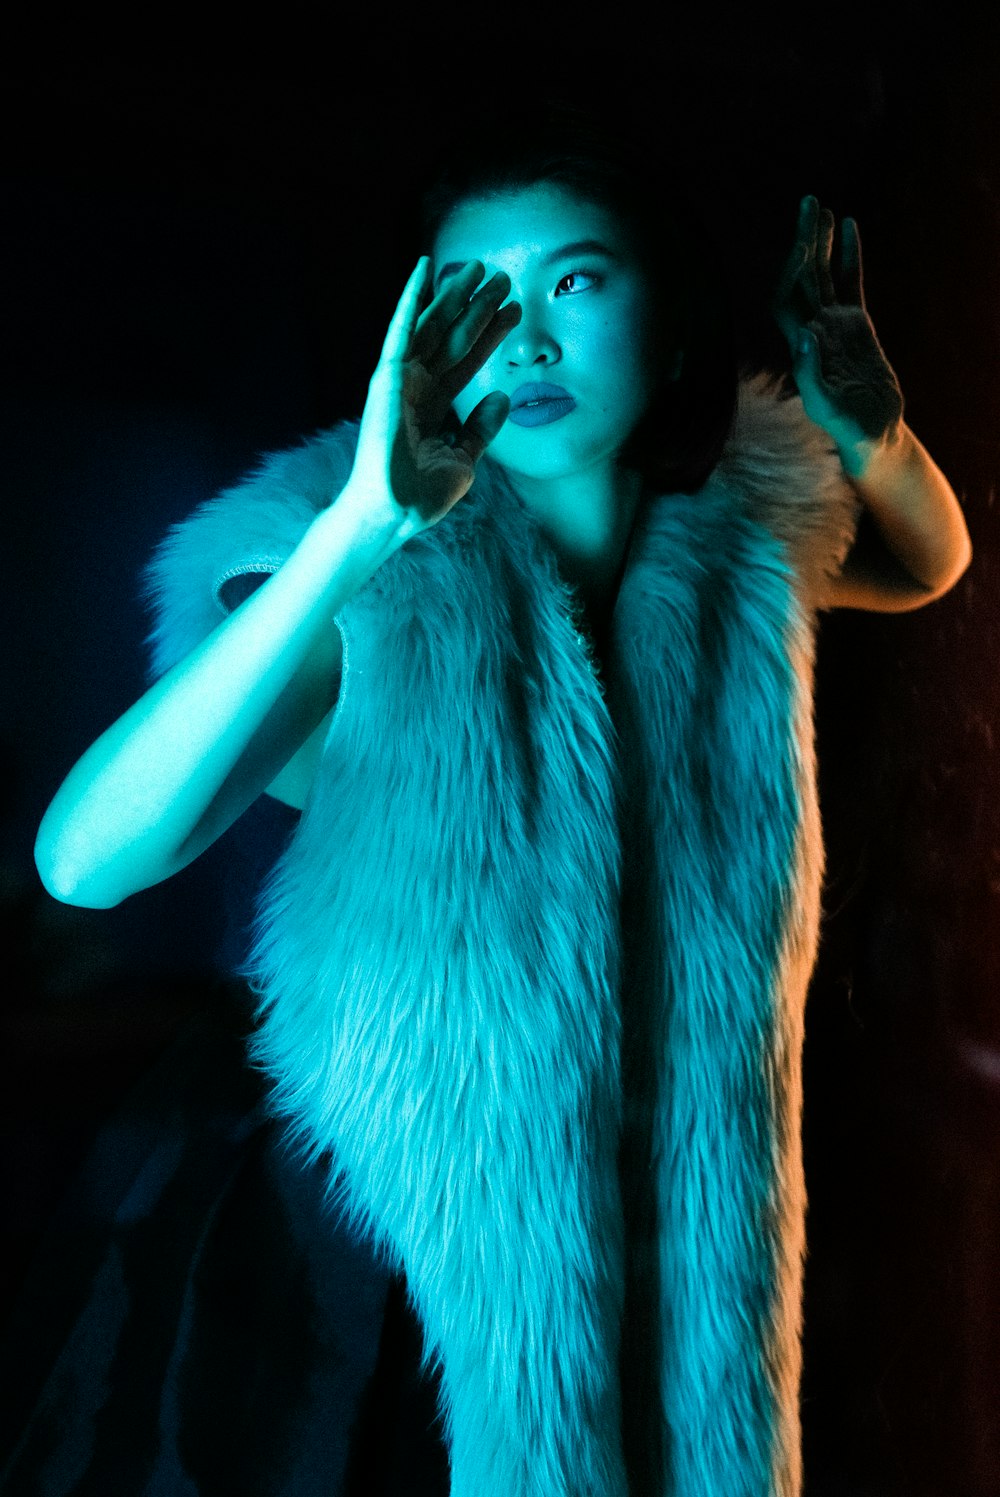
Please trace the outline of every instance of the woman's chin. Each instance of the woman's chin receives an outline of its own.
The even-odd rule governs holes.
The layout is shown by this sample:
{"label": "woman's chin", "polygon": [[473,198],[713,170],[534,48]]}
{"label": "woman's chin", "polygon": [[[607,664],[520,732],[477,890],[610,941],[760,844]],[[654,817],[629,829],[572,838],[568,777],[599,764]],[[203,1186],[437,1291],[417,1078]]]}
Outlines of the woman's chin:
{"label": "woman's chin", "polygon": [[507,438],[506,430],[490,448],[491,455],[512,475],[536,482],[559,481],[580,477],[614,460],[618,449],[615,445],[596,444],[586,447],[560,440],[549,432],[539,433],[537,440],[535,431],[529,432],[527,441],[523,437]]}

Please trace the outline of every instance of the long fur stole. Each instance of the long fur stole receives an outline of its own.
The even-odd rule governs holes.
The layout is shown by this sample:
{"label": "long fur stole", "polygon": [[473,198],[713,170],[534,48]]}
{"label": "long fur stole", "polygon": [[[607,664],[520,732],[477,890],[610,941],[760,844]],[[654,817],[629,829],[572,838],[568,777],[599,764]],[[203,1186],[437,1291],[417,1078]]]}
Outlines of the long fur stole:
{"label": "long fur stole", "polygon": [[[329,1156],[330,1195],[405,1273],[441,1386],[455,1497],[793,1497],[800,1491],[800,1318],[806,1203],[801,1154],[801,1059],[805,997],[816,951],[823,859],[813,751],[812,684],[815,602],[851,544],[858,504],[826,440],[773,380],[744,381],[733,431],[719,467],[698,494],[652,497],[638,513],[600,675],[550,548],[499,466],[484,458],[471,493],[439,523],[394,554],[340,613],[345,669],[318,776],[296,832],[261,896],[250,975],[260,1006],[251,1057],[273,1081],[273,1102],[304,1157]],[[173,529],[149,566],[155,670],[167,669],[217,623],[227,578],[276,568],[348,478],[358,428],[347,423],[280,455]]]}

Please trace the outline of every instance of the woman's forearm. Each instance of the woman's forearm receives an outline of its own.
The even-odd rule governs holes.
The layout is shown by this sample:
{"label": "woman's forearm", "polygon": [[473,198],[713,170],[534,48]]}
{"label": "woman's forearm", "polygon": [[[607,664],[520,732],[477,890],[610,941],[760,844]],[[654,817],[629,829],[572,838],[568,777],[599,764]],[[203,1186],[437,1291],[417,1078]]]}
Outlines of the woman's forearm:
{"label": "woman's forearm", "polygon": [[844,469],[874,521],[889,552],[930,595],[938,595],[947,591],[970,564],[972,548],[964,516],[950,483],[918,439],[902,421],[896,431],[882,441],[866,443],[840,455]]}
{"label": "woman's forearm", "polygon": [[333,617],[405,539],[389,506],[353,482],[317,517],[284,565],[196,648],[164,676],[86,751],[61,786],[41,822],[34,855],[47,890],[64,902],[107,908],[191,863],[268,786],[332,706],[341,644]]}

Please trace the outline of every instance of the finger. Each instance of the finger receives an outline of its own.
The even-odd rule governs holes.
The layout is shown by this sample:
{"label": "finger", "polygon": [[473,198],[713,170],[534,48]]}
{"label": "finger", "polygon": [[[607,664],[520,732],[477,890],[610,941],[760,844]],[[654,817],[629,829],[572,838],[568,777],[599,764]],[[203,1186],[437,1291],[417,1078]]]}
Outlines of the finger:
{"label": "finger", "polygon": [[818,200],[809,194],[800,202],[799,229],[800,238],[805,247],[805,255],[798,283],[807,301],[809,317],[815,315],[822,303],[821,299],[817,265],[817,243],[820,213]]}
{"label": "finger", "polygon": [[441,376],[440,383],[450,402],[488,360],[522,318],[522,309],[518,302],[509,302],[498,310],[466,355],[446,373]]}
{"label": "finger", "polygon": [[463,361],[487,329],[510,291],[510,278],[503,272],[497,272],[486,284],[479,289],[443,337],[437,351],[427,359],[427,365],[434,373],[443,373]]}
{"label": "finger", "polygon": [[469,261],[459,271],[448,277],[443,287],[425,308],[418,319],[410,355],[426,363],[434,356],[451,326],[466,308],[475,289],[483,279],[484,267],[481,261]]}
{"label": "finger", "polygon": [[846,218],[842,221],[840,260],[843,299],[865,309],[862,258],[859,228],[854,218]]}
{"label": "finger", "polygon": [[814,276],[810,270],[809,263],[812,250],[812,236],[810,203],[815,204],[815,199],[803,198],[800,203],[795,240],[779,276],[772,302],[772,310],[786,337],[793,345],[795,335],[801,324],[814,316],[818,310],[819,302]]}
{"label": "finger", "polygon": [[799,278],[804,268],[807,250],[804,240],[798,236],[785,262],[772,299],[771,310],[794,355],[799,332],[803,322],[812,314],[808,299],[799,284]]}
{"label": "finger", "polygon": [[410,276],[390,321],[380,356],[380,362],[404,359],[409,356],[410,346],[418,320],[424,295],[430,280],[431,264],[430,258],[422,255]]}
{"label": "finger", "polygon": [[793,366],[793,374],[800,388],[804,380],[821,389],[824,383],[819,342],[815,334],[807,329],[800,329],[797,350],[798,356]]}
{"label": "finger", "polygon": [[835,224],[834,214],[828,209],[822,209],[819,214],[817,230],[817,243],[816,266],[818,289],[822,305],[827,306],[834,304],[837,299],[831,269],[831,258],[833,247]]}
{"label": "finger", "polygon": [[486,448],[496,437],[506,421],[510,407],[509,397],[498,391],[493,391],[477,404],[463,425],[455,445],[463,448],[475,464]]}

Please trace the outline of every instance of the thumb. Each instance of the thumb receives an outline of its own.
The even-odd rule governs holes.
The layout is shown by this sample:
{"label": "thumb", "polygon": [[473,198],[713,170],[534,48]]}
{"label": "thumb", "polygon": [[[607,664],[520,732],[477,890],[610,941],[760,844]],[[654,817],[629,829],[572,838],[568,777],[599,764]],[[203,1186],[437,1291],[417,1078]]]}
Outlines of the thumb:
{"label": "thumb", "polygon": [[797,338],[797,357],[795,367],[796,380],[802,375],[816,385],[822,387],[823,377],[818,337],[807,328],[800,328]]}
{"label": "thumb", "polygon": [[493,391],[479,402],[464,424],[459,442],[473,460],[477,461],[485,449],[496,437],[506,421],[510,407],[509,398],[501,392]]}

